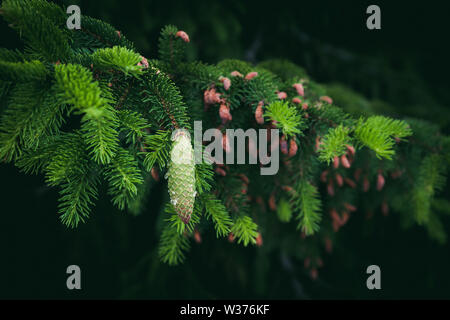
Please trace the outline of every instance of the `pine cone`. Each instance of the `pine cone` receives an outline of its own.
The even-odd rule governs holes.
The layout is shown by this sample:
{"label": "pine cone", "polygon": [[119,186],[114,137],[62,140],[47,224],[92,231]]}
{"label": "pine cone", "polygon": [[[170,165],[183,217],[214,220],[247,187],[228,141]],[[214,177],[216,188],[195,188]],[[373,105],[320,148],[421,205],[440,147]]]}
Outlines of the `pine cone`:
{"label": "pine cone", "polygon": [[195,186],[195,167],[192,144],[189,132],[183,129],[175,131],[172,136],[173,143],[171,153],[171,160],[168,172],[168,187],[172,205],[174,206],[175,210],[182,221],[187,224],[189,221],[192,213],[196,195]]}

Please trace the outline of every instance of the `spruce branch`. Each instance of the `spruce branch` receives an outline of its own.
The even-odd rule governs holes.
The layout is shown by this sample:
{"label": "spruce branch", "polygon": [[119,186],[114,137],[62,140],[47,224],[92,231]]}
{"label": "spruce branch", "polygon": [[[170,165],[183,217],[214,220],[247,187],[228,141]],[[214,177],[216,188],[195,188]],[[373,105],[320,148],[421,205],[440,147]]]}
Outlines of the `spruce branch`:
{"label": "spruce branch", "polygon": [[178,30],[175,26],[171,25],[167,25],[162,29],[159,40],[158,53],[160,60],[164,63],[166,67],[168,72],[174,71],[179,64],[183,59],[186,43],[180,38],[176,36]]}
{"label": "spruce branch", "polygon": [[375,151],[377,158],[385,158],[391,160],[395,152],[393,148],[395,144],[393,137],[402,138],[412,135],[412,132],[407,123],[403,121],[391,119],[381,116],[371,116],[365,120],[362,118],[359,119],[354,130],[356,139],[363,145]]}
{"label": "spruce branch", "polygon": [[413,205],[416,221],[420,224],[426,224],[429,220],[431,213],[431,205],[434,197],[437,192],[440,191],[445,184],[446,180],[445,176],[446,172],[446,168],[442,157],[436,154],[431,154],[424,158],[419,168],[418,174],[412,189],[412,197]]}
{"label": "spruce branch", "polygon": [[290,222],[290,221],[292,217],[292,211],[291,206],[288,201],[284,198],[281,198],[277,206],[277,214],[280,221],[286,223]]}
{"label": "spruce branch", "polygon": [[212,165],[204,162],[200,164],[197,164],[195,168],[196,170],[196,180],[195,178],[196,184],[196,189],[200,195],[205,192],[207,192],[211,190],[211,185],[213,181],[214,177],[214,172],[212,168]]}
{"label": "spruce branch", "polygon": [[190,220],[187,224],[182,221],[179,217],[175,210],[174,206],[170,203],[166,204],[165,210],[165,214],[169,215],[169,218],[166,219],[167,222],[170,223],[171,227],[175,228],[179,234],[184,234],[187,232],[192,233],[195,227],[200,221],[202,210],[201,203],[200,205],[197,201],[192,212]]}
{"label": "spruce branch", "polygon": [[48,74],[48,72],[44,65],[39,61],[37,60],[21,62],[0,61],[0,80],[7,81],[21,82],[34,81],[45,81]]}
{"label": "spruce branch", "polygon": [[63,108],[58,104],[53,95],[53,91],[49,89],[47,84],[43,85],[35,82],[17,84],[12,90],[9,102],[9,106],[2,115],[0,126],[0,157],[8,162],[17,159],[27,147],[34,149],[38,146],[41,139],[47,135],[55,133],[62,123],[62,112]]}
{"label": "spruce branch", "polygon": [[216,230],[216,237],[222,237],[228,235],[231,227],[233,223],[225,207],[220,200],[219,200],[212,194],[205,194],[200,196],[200,200],[203,205],[205,209],[206,217],[210,218],[214,222],[214,226]]}
{"label": "spruce branch", "polygon": [[187,115],[186,108],[179,90],[170,79],[167,75],[154,68],[148,68],[144,74],[144,79],[145,83],[143,89],[144,99],[143,97],[143,102],[148,104],[151,117],[156,120],[158,125],[164,129],[173,129],[184,128],[189,129],[190,127],[189,119]]}
{"label": "spruce branch", "polygon": [[322,206],[319,193],[316,187],[312,185],[312,184],[305,180],[300,180],[297,185],[295,189],[291,194],[291,202],[293,207],[295,211],[298,211],[297,220],[299,220],[297,228],[302,230],[306,235],[311,235],[319,230],[319,224],[321,220],[321,208]]}
{"label": "spruce branch", "polygon": [[160,240],[158,252],[160,257],[161,261],[170,265],[177,265],[184,261],[185,257],[185,252],[190,249],[189,241],[185,235],[178,232],[177,228],[170,224],[171,223],[166,223],[162,232]]}
{"label": "spruce branch", "polygon": [[127,143],[133,144],[133,145],[144,138],[144,135],[148,140],[148,133],[146,132],[150,127],[146,119],[141,116],[138,112],[127,110],[119,110],[117,113],[119,124],[119,133],[124,133]]}
{"label": "spruce branch", "polygon": [[104,173],[106,179],[109,185],[108,193],[112,196],[112,203],[121,210],[124,210],[130,204],[132,200],[137,194],[137,186],[143,183],[143,179],[136,159],[126,150],[122,148],[119,148],[116,153],[110,164],[108,164]]}
{"label": "spruce branch", "polygon": [[145,136],[144,139],[148,152],[145,153],[144,164],[146,171],[150,172],[156,162],[161,170],[166,167],[168,163],[171,147],[171,143],[170,138],[171,132],[163,130],[158,130],[157,132],[149,136]]}
{"label": "spruce branch", "polygon": [[96,50],[92,55],[92,60],[95,67],[103,70],[107,70],[111,69],[118,70],[122,72],[126,75],[130,75],[137,76],[142,72],[142,67],[137,65],[142,59],[140,55],[129,49],[124,47],[115,46],[111,48],[104,48]]}
{"label": "spruce branch", "polygon": [[61,9],[57,6],[46,1],[28,0],[3,0],[1,9],[2,14],[6,21],[24,37],[26,43],[29,47],[35,57],[41,57],[52,64],[59,60],[64,61],[70,58],[69,36],[67,32],[60,28],[61,24],[66,18]]}
{"label": "spruce branch", "polygon": [[321,145],[319,149],[319,160],[326,162],[329,164],[335,157],[339,157],[345,153],[347,145],[351,145],[351,139],[349,135],[350,132],[350,128],[345,127],[342,125],[337,126],[337,127],[329,129],[327,134],[323,137]]}
{"label": "spruce branch", "polygon": [[231,228],[232,233],[237,239],[238,244],[241,243],[246,247],[249,243],[256,244],[256,238],[258,234],[257,230],[258,228],[257,224],[253,222],[252,218],[246,215],[241,215],[235,219],[232,227]]}
{"label": "spruce branch", "polygon": [[116,46],[125,47],[131,50],[135,51],[134,45],[122,34],[112,26],[105,22],[88,16],[82,15],[82,25],[80,30],[72,30],[72,36],[74,40],[73,48],[97,48],[112,47]]}
{"label": "spruce branch", "polygon": [[98,163],[106,164],[110,162],[116,151],[118,146],[118,140],[116,128],[118,121],[114,110],[111,106],[112,102],[105,87],[102,91],[98,83],[93,81],[91,72],[85,68],[78,65],[69,64],[55,66],[55,74],[56,82],[55,87],[62,102],[72,105],[75,109],[84,114],[82,120],[82,128],[83,134],[94,160]]}

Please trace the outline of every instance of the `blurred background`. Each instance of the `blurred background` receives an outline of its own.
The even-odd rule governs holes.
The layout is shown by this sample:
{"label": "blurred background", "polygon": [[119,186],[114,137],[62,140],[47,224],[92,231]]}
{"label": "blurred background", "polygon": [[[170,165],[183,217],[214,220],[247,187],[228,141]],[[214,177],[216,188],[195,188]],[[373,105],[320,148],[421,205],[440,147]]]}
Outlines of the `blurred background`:
{"label": "blurred background", "polygon": [[[169,267],[160,263],[157,256],[156,214],[159,210],[160,188],[154,188],[145,213],[135,217],[115,209],[106,197],[99,200],[87,223],[74,230],[68,229],[60,223],[56,211],[58,191],[45,187],[43,177],[24,175],[11,165],[0,164],[0,298],[46,299],[50,298],[175,299],[192,298],[349,299],[450,298],[450,245],[437,243],[430,239],[423,228],[415,227],[403,230],[396,216],[375,216],[369,225],[363,217],[352,219],[340,235],[340,246],[324,259],[324,265],[316,281],[311,280],[302,263],[293,260],[279,252],[269,252],[264,248],[245,248],[228,243],[226,239],[216,240],[213,234],[205,234],[201,244],[193,244],[184,264],[177,267]],[[369,103],[388,114],[418,117],[440,125],[444,133],[449,134],[450,105],[448,48],[448,13],[441,0],[415,4],[409,1],[291,1],[184,1],[112,0],[82,1],[55,1],[65,5],[78,4],[83,14],[104,20],[113,25],[135,43],[139,52],[148,58],[156,57],[158,34],[164,25],[172,23],[189,34],[191,41],[187,57],[214,64],[225,58],[243,59],[256,63],[273,58],[285,58],[303,67],[313,80],[335,87],[352,88],[357,94],[352,102]],[[66,267],[72,264],[80,265],[82,273],[82,290],[66,290]],[[0,23],[0,47],[21,48],[21,41],[2,19]],[[370,291],[366,288],[366,267],[372,264],[380,265],[382,290]],[[380,5],[382,29],[370,31],[366,27],[366,8],[371,4]],[[450,232],[450,217],[443,217],[446,228]]]}

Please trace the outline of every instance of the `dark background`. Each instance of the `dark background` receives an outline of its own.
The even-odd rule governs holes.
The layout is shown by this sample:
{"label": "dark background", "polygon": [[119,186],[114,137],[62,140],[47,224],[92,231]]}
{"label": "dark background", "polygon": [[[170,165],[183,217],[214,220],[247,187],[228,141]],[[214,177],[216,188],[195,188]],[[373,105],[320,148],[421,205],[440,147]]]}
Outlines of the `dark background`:
{"label": "dark background", "polygon": [[[262,260],[261,249],[236,247],[223,240],[223,245],[206,234],[201,245],[193,245],[183,266],[171,267],[160,264],[155,251],[159,235],[155,230],[161,188],[154,188],[146,212],[136,217],[117,211],[105,196],[98,202],[88,222],[74,230],[68,229],[60,223],[57,214],[57,190],[45,187],[43,177],[24,175],[11,165],[1,164],[0,169],[1,218],[0,223],[0,298],[170,298],[272,298],[276,299],[311,298],[391,299],[406,298],[450,298],[450,246],[434,243],[420,226],[403,230],[396,216],[376,217],[369,223],[362,218],[353,218],[342,232],[341,245],[326,259],[317,281],[312,281],[300,263],[272,253],[269,262]],[[190,34],[189,58],[215,63],[225,58],[237,58],[257,62],[270,58],[287,58],[304,67],[313,79],[325,83],[337,82],[352,88],[370,99],[381,99],[394,106],[398,113],[426,119],[440,124],[444,132],[448,133],[449,80],[450,66],[448,59],[448,11],[443,1],[412,2],[408,1],[273,1],[269,2],[233,0],[221,1],[103,1],[57,1],[66,5],[79,4],[83,13],[104,20],[113,25],[135,43],[138,50],[149,59],[156,56],[159,30],[166,24],[173,24]],[[375,292],[367,290],[365,268],[371,264],[380,265],[382,273],[382,290]],[[82,291],[66,290],[66,267],[71,264],[80,265],[82,272]],[[379,4],[382,14],[382,30],[366,29],[366,9],[369,4]],[[0,21],[0,46],[10,48],[22,47],[17,35]],[[267,276],[258,276],[258,266],[265,263],[270,265]],[[450,230],[450,222],[447,216],[446,231]]]}

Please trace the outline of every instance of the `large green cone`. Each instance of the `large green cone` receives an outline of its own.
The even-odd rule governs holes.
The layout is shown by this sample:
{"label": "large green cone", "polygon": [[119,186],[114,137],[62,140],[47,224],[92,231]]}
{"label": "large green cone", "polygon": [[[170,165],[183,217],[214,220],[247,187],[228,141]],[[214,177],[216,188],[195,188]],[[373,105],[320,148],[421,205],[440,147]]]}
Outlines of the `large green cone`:
{"label": "large green cone", "polygon": [[168,172],[168,187],[172,205],[174,206],[175,210],[182,221],[187,224],[189,222],[194,206],[196,192],[195,189],[195,167],[193,151],[189,132],[185,130],[181,129],[175,131],[172,136],[173,142],[171,153],[171,160]]}

